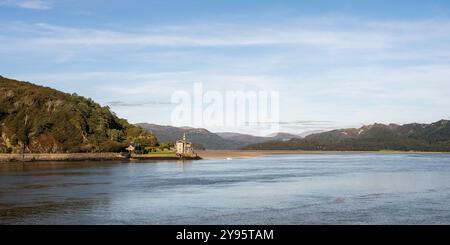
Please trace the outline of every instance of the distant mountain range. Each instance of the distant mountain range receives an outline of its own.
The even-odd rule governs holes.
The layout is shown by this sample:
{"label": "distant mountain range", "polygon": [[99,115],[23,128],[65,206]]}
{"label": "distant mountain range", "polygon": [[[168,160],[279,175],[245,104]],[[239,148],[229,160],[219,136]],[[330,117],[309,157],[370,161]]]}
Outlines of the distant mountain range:
{"label": "distant mountain range", "polygon": [[245,146],[244,149],[251,150],[312,150],[363,151],[395,150],[408,151],[450,151],[450,121],[446,120],[442,120],[431,124],[419,124],[415,123],[402,125],[392,124],[387,125],[383,124],[376,124],[365,126],[358,128],[343,129],[309,135],[301,139],[293,139],[286,141],[271,141]]}
{"label": "distant mountain range", "polygon": [[183,134],[185,133],[188,139],[193,142],[195,148],[218,149],[237,149],[244,145],[236,146],[235,147],[234,142],[223,138],[205,129],[193,128],[187,127],[183,127],[163,126],[154,124],[144,123],[139,123],[135,125],[142,128],[148,132],[153,134],[157,137],[160,142],[165,143],[174,142],[182,138]]}
{"label": "distant mountain range", "polygon": [[216,133],[216,134],[225,139],[240,143],[242,145],[246,145],[260,143],[269,141],[274,140],[279,140],[283,141],[296,138],[301,138],[301,136],[287,133],[278,133],[267,136],[266,137],[256,136],[246,134],[232,133],[228,132],[224,132],[222,133]]}
{"label": "distant mountain range", "polygon": [[300,136],[286,133],[280,133],[266,137],[262,137],[244,134],[226,132],[220,133],[214,133],[202,128],[179,127],[167,126],[163,126],[154,124],[140,123],[135,125],[140,127],[155,135],[160,142],[174,142],[182,137],[183,133],[186,133],[186,136],[199,148],[204,148],[213,150],[226,149],[239,149],[247,145],[265,142],[275,140],[287,140],[295,138],[301,138]]}

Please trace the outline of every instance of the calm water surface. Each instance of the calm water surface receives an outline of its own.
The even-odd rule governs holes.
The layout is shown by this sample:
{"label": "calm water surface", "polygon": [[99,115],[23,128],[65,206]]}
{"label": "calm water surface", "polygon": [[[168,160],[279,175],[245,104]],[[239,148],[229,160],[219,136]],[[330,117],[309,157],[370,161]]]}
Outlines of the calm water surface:
{"label": "calm water surface", "polygon": [[173,162],[144,162],[134,163],[122,162],[46,163],[0,164],[0,224],[450,224],[450,154],[319,154],[314,155],[283,155],[246,159],[220,160],[204,160],[187,163]]}

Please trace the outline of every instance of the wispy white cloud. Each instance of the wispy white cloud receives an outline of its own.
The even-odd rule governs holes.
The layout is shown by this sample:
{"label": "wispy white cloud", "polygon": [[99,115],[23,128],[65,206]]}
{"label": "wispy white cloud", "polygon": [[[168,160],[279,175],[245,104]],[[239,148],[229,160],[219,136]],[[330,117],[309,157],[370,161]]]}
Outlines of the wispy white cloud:
{"label": "wispy white cloud", "polygon": [[[36,23],[32,24],[20,22],[8,23],[0,23],[0,39],[3,45],[0,49],[3,53],[22,52],[35,53],[41,51],[50,54],[54,53],[56,61],[65,62],[83,55],[83,61],[102,50],[106,52],[112,51],[141,49],[139,53],[127,52],[127,57],[132,56],[143,61],[150,60],[140,54],[143,48],[167,49],[163,52],[147,54],[148,57],[155,57],[161,61],[177,57],[183,52],[183,58],[190,54],[194,59],[198,54],[186,49],[191,48],[201,48],[220,47],[224,48],[243,47],[282,47],[291,49],[287,53],[280,52],[264,59],[253,60],[249,63],[276,61],[281,65],[285,65],[296,52],[295,62],[307,64],[336,61],[341,65],[348,62],[354,62],[355,58],[360,62],[374,62],[395,61],[399,62],[425,59],[439,61],[448,59],[450,55],[444,48],[450,39],[447,34],[450,30],[450,22],[443,20],[438,20],[407,22],[367,22],[350,19],[350,28],[339,28],[339,24],[333,24],[335,20],[331,19],[325,21],[297,20],[280,24],[270,24],[266,26],[236,23],[232,24],[219,23],[174,25],[130,27],[125,31],[118,29],[108,29],[78,28],[54,25],[46,23]],[[249,62],[239,62],[232,65],[243,67],[248,66]],[[292,50],[304,49],[299,53]],[[174,48],[184,48],[174,52]]]}
{"label": "wispy white cloud", "polygon": [[20,8],[26,9],[41,10],[48,10],[52,8],[52,6],[50,2],[45,0],[1,0],[0,3],[0,7],[1,5],[6,6],[14,6]]}
{"label": "wispy white cloud", "polygon": [[27,0],[23,1],[19,1],[16,5],[22,8],[32,9],[41,10],[46,10],[51,9],[51,7],[50,3],[43,0]]}
{"label": "wispy white cloud", "polygon": [[50,86],[56,86],[61,83],[68,84],[84,84],[89,87],[91,91],[96,91],[104,96],[118,97],[128,99],[144,98],[154,96],[165,96],[169,100],[172,93],[177,90],[182,90],[188,92],[192,92],[194,83],[202,83],[205,91],[215,90],[213,91],[241,90],[246,91],[250,90],[254,91],[259,90],[278,90],[278,86],[283,80],[281,77],[273,76],[238,74],[233,75],[221,73],[203,73],[191,71],[158,73],[129,71],[125,72],[116,72],[113,71],[109,72],[47,73],[32,73],[14,76],[19,79],[44,82]]}
{"label": "wispy white cloud", "polygon": [[[248,25],[225,25],[218,23],[212,23],[207,26],[190,25],[180,26],[169,26],[154,28],[145,28],[128,32],[109,30],[82,28],[71,28],[43,23],[28,25],[32,37],[22,42],[40,45],[82,45],[86,46],[123,45],[162,46],[243,46],[268,45],[297,45],[317,47],[332,49],[381,49],[389,47],[390,43],[394,41],[391,37],[380,32],[374,31],[367,32],[363,30],[355,31],[350,31],[330,29],[320,29],[303,24],[294,23],[286,26],[273,26],[263,27]],[[21,25],[22,29],[27,25]]]}

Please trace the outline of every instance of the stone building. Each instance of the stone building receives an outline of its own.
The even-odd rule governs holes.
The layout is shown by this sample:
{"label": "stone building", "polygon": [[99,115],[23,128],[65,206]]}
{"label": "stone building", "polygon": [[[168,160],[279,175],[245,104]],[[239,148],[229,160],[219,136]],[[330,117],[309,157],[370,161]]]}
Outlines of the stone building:
{"label": "stone building", "polygon": [[177,155],[183,157],[190,157],[195,155],[193,146],[191,142],[187,141],[185,133],[184,133],[182,139],[177,141],[175,145]]}

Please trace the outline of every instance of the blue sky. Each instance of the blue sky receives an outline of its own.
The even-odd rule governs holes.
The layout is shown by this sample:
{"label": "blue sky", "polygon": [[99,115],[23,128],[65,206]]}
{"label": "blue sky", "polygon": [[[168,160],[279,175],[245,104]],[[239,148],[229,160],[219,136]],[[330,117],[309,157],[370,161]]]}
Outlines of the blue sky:
{"label": "blue sky", "polygon": [[[90,97],[104,105],[108,105],[120,116],[132,122],[147,122],[170,125],[170,113],[174,105],[169,103],[171,94],[178,89],[190,91],[194,82],[202,82],[206,89],[222,91],[231,90],[276,90],[280,92],[282,130],[297,133],[308,130],[358,126],[377,122],[388,123],[431,122],[450,117],[450,1],[348,1],[244,1],[170,0],[150,1],[0,0],[0,75],[25,80]],[[214,131],[239,131],[254,133],[254,129],[222,128],[208,128]]]}

